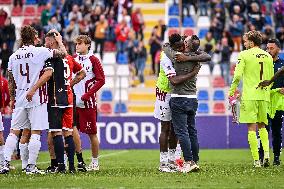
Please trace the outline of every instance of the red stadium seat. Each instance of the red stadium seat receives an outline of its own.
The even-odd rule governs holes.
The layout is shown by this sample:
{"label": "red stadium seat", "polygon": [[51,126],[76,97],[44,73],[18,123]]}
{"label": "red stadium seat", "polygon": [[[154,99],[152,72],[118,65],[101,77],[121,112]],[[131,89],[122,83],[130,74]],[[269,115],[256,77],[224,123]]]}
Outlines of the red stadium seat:
{"label": "red stadium seat", "polygon": [[33,20],[34,19],[26,18],[25,18],[23,22],[23,26],[27,25],[31,25]]}
{"label": "red stadium seat", "polygon": [[34,6],[26,6],[25,10],[24,11],[24,16],[35,16],[36,15],[36,11]]}
{"label": "red stadium seat", "polygon": [[225,106],[223,102],[219,103],[215,103],[213,107],[213,113],[221,113],[221,114],[225,113]]}
{"label": "red stadium seat", "polygon": [[224,78],[223,79],[220,75],[219,77],[215,77],[213,81],[213,87],[216,88],[224,88],[225,87],[225,83]]}
{"label": "red stadium seat", "polygon": [[183,33],[183,35],[190,36],[192,36],[194,33],[195,32],[191,29],[185,29]]}
{"label": "red stadium seat", "polygon": [[22,16],[22,8],[20,7],[13,7],[11,15],[14,16]]}
{"label": "red stadium seat", "polygon": [[175,33],[179,33],[181,32],[177,29],[169,29],[168,36],[169,36]]}
{"label": "red stadium seat", "polygon": [[11,4],[12,2],[12,0],[0,0],[0,4]]}
{"label": "red stadium seat", "polygon": [[37,10],[37,16],[41,16],[41,15],[43,11],[46,7],[44,6],[39,6]]}
{"label": "red stadium seat", "polygon": [[116,45],[112,42],[105,42],[104,49],[105,52],[115,52],[116,50]]}
{"label": "red stadium seat", "polygon": [[112,109],[111,104],[107,103],[103,103],[102,105],[101,103],[100,109],[99,107],[100,113],[105,114],[111,114],[112,113]]}

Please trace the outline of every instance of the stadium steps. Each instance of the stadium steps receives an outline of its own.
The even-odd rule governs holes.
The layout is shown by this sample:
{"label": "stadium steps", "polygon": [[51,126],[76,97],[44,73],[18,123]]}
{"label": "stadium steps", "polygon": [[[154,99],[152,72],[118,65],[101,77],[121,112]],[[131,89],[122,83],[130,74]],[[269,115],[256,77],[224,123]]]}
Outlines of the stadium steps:
{"label": "stadium steps", "polygon": [[145,102],[141,103],[143,104],[136,103],[132,103],[128,105],[128,111],[134,113],[153,113],[154,111],[154,105],[153,103],[146,105],[145,106]]}
{"label": "stadium steps", "polygon": [[151,102],[155,101],[156,98],[154,93],[148,93],[142,92],[144,93],[138,93],[137,92],[129,94],[129,100],[132,101],[151,101]]}

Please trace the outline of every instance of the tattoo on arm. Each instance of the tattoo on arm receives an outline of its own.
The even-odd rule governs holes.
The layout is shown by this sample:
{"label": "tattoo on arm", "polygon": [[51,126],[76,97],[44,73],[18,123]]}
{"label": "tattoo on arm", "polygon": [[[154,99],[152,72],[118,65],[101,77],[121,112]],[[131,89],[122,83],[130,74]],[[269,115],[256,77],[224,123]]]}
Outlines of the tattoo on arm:
{"label": "tattoo on arm", "polygon": [[58,49],[54,49],[54,57],[59,58],[63,58],[68,54],[66,50],[64,45],[63,44],[59,44],[59,45]]}
{"label": "tattoo on arm", "polygon": [[13,100],[15,99],[15,88],[16,86],[13,75],[11,72],[8,72],[8,79],[9,89],[10,99]]}

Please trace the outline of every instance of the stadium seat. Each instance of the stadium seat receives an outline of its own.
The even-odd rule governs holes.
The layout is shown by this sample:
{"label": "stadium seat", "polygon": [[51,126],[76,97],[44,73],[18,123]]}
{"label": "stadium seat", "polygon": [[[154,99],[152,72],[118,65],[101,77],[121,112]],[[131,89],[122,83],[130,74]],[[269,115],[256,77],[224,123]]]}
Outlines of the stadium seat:
{"label": "stadium seat", "polygon": [[12,0],[0,0],[0,4],[11,4],[12,2]]}
{"label": "stadium seat", "polygon": [[31,25],[33,20],[34,19],[27,18],[26,17],[23,21],[22,25],[24,26],[29,25]]}
{"label": "stadium seat", "polygon": [[101,114],[111,114],[112,112],[112,108],[111,104],[107,103],[102,103],[100,106],[99,110]]}
{"label": "stadium seat", "polygon": [[193,19],[191,18],[193,17],[184,17],[183,20],[183,27],[195,27],[195,24]]}
{"label": "stadium seat", "polygon": [[117,59],[117,63],[120,64],[128,64],[128,58],[126,54],[124,53],[119,53]]}
{"label": "stadium seat", "polygon": [[117,67],[116,74],[119,76],[129,76],[130,74],[128,65],[118,65]]}
{"label": "stadium seat", "polygon": [[107,88],[110,89],[114,88],[114,78],[112,77],[106,77],[105,81],[105,85],[104,83],[103,88]]}
{"label": "stadium seat", "polygon": [[199,30],[199,34],[198,35],[200,39],[206,38],[205,37],[208,31],[209,30],[204,28]]}
{"label": "stadium seat", "polygon": [[103,64],[115,64],[116,62],[116,60],[115,53],[111,52],[112,53],[108,52],[106,53],[104,53],[103,59],[102,63],[103,61]]}
{"label": "stadium seat", "polygon": [[214,92],[213,99],[214,101],[219,100],[225,100],[225,95],[223,90],[217,90]]}
{"label": "stadium seat", "polygon": [[14,7],[13,6],[12,13],[11,12],[12,16],[22,16],[23,12],[22,14],[22,8],[20,7]]}
{"label": "stadium seat", "polygon": [[210,86],[209,79],[206,75],[206,77],[198,76],[197,79],[197,83],[196,84],[197,88],[208,88]]}
{"label": "stadium seat", "polygon": [[128,88],[129,86],[129,81],[128,77],[118,77],[116,80],[116,88]]}
{"label": "stadium seat", "polygon": [[37,0],[26,0],[25,4],[28,5],[36,5],[37,4]]}
{"label": "stadium seat", "polygon": [[41,15],[43,11],[46,7],[44,6],[38,6],[37,11],[37,16],[41,16]]}
{"label": "stadium seat", "polygon": [[111,91],[109,90],[104,90],[103,92],[102,90],[101,97],[101,101],[112,101],[113,100],[113,96]]}
{"label": "stadium seat", "polygon": [[24,16],[35,16],[36,15],[36,11],[34,6],[26,6],[24,10]]}
{"label": "stadium seat", "polygon": [[183,35],[190,36],[192,36],[194,33],[195,32],[191,29],[186,29],[183,31]]}
{"label": "stadium seat", "polygon": [[104,65],[103,68],[104,72],[106,76],[114,76],[115,74],[114,67],[111,65]]}
{"label": "stadium seat", "polygon": [[220,64],[215,64],[213,69],[213,73],[211,73],[215,76],[220,76],[221,74],[221,69]]}
{"label": "stadium seat", "polygon": [[169,15],[172,16],[179,16],[179,8],[177,4],[173,4],[175,5],[171,5],[169,8]]}
{"label": "stadium seat", "polygon": [[200,16],[198,19],[197,23],[197,27],[202,28],[209,28],[210,26],[210,21],[208,16]]}
{"label": "stadium seat", "polygon": [[216,88],[224,88],[225,87],[225,83],[224,78],[223,79],[220,75],[219,77],[215,77],[213,81],[213,87]]}
{"label": "stadium seat", "polygon": [[221,103],[215,103],[213,107],[213,113],[223,113],[221,114],[225,113],[226,109],[225,111],[225,106],[223,102],[219,102]]}
{"label": "stadium seat", "polygon": [[112,42],[106,41],[104,45],[104,51],[107,52],[115,52],[116,50],[116,45]]}
{"label": "stadium seat", "polygon": [[208,91],[206,90],[200,90],[198,93],[198,100],[209,100],[209,98]]}
{"label": "stadium seat", "polygon": [[209,107],[207,103],[199,103],[198,106],[198,113],[207,113],[205,114],[209,113]]}
{"label": "stadium seat", "polygon": [[210,75],[210,69],[208,64],[202,64],[201,69],[200,67],[199,75],[202,76],[206,76]]}
{"label": "stadium seat", "polygon": [[179,20],[176,18],[170,18],[169,21],[168,26],[171,27],[179,27]]}
{"label": "stadium seat", "polygon": [[125,103],[116,103],[114,110],[115,113],[127,113],[127,107]]}
{"label": "stadium seat", "polygon": [[179,33],[181,32],[177,29],[169,29],[168,33],[168,37],[169,36],[175,33]]}
{"label": "stadium seat", "polygon": [[117,89],[115,93],[115,97],[114,100],[117,101],[128,101],[128,94],[127,90],[123,89]]}

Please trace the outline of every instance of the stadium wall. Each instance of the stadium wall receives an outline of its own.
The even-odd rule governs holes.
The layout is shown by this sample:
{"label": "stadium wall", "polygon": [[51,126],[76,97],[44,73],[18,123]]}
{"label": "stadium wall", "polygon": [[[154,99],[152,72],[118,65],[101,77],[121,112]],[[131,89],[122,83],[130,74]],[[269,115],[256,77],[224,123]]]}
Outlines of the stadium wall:
{"label": "stadium wall", "polygon": [[[126,117],[123,116],[119,117],[98,117],[98,133],[101,149],[159,149],[159,144],[160,124],[158,120],[152,117],[142,117],[132,116]],[[199,138],[200,148],[215,149],[238,148],[248,148],[247,135],[247,130],[246,126],[242,124],[238,125],[232,123],[232,117],[226,116],[197,116],[196,123]],[[4,134],[6,139],[9,132],[10,124],[10,119],[4,117]],[[88,149],[90,148],[87,135],[81,134],[83,148]],[[43,141],[42,146],[42,150],[47,150],[46,136],[46,132],[44,132],[41,139]]]}

